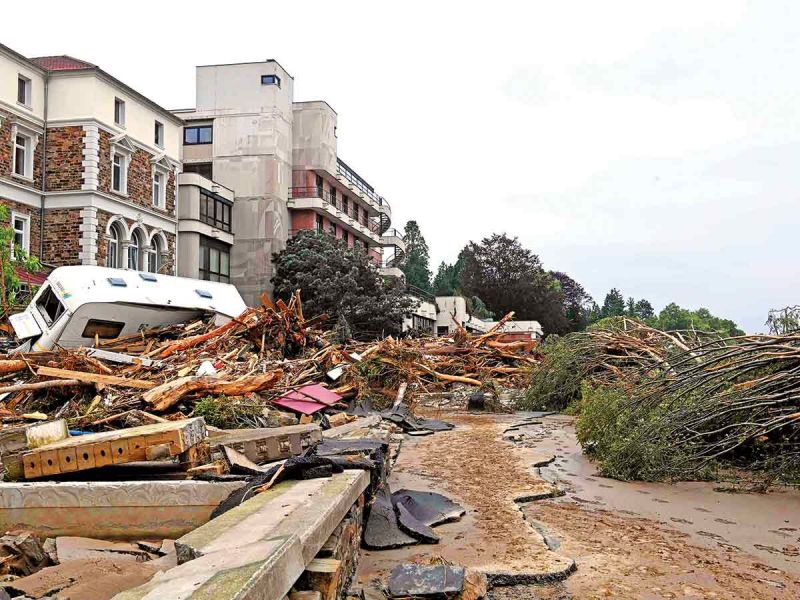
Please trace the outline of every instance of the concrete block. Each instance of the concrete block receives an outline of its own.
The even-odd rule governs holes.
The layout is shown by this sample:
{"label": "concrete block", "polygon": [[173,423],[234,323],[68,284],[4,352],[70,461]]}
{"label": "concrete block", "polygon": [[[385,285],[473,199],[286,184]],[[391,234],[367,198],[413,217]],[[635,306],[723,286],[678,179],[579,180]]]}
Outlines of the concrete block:
{"label": "concrete block", "polygon": [[211,513],[222,500],[241,486],[243,482],[155,481],[133,481],[129,482],[44,482],[0,483],[0,531],[27,530],[44,537],[67,536],[97,537],[107,539],[135,539],[176,538],[208,522]]}
{"label": "concrete block", "polygon": [[303,567],[312,560],[370,483],[367,472],[353,470],[337,474],[331,477],[297,481],[286,481],[256,496],[175,541],[179,564],[215,552],[238,552],[239,548],[275,537],[295,535],[299,538],[304,561]]}
{"label": "concrete block", "polygon": [[220,551],[208,554],[158,574],[147,583],[114,596],[112,600],[175,600],[223,598],[233,600],[282,600],[305,568],[298,536],[290,535],[261,541],[238,548],[236,552]]}

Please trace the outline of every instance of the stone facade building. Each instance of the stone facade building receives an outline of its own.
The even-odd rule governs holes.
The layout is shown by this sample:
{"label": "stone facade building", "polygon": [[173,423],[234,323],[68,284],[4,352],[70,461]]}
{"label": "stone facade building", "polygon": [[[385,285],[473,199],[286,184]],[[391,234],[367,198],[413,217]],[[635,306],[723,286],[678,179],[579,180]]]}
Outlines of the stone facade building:
{"label": "stone facade building", "polygon": [[0,44],[0,204],[7,206],[17,245],[49,267],[78,264],[111,266],[166,273],[174,273],[177,262],[177,178],[179,171],[183,121],[94,65],[68,56],[27,58]]}

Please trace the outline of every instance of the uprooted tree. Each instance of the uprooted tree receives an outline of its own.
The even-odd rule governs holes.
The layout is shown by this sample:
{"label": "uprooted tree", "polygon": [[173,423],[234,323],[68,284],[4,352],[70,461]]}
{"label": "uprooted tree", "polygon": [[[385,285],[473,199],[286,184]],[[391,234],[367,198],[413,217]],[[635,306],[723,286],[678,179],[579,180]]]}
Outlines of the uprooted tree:
{"label": "uprooted tree", "polygon": [[544,361],[533,370],[525,406],[565,409],[578,413],[577,434],[586,451],[598,459],[602,474],[622,479],[712,478],[744,468],[758,475],[764,483],[778,481],[795,484],[800,482],[800,338],[797,332],[776,336],[728,336],[697,330],[663,331],[626,317],[614,317],[590,326],[587,331],[549,340],[543,348]]}
{"label": "uprooted tree", "polygon": [[302,290],[304,312],[307,318],[327,313],[330,323],[337,324],[342,316],[356,337],[377,337],[400,332],[404,316],[414,309],[417,301],[406,293],[401,281],[382,277],[369,257],[361,248],[348,248],[346,244],[330,235],[305,230],[289,240],[286,249],[274,256],[275,274],[273,280],[275,298],[289,299],[296,290]]}

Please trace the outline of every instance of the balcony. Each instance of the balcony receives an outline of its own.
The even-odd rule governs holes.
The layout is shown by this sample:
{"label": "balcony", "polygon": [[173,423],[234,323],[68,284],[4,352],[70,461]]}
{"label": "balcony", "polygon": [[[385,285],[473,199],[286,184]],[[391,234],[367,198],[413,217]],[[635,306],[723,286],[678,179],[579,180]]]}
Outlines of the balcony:
{"label": "balcony", "polygon": [[391,207],[385,198],[376,193],[373,187],[340,159],[337,159],[337,169],[336,178],[351,190],[362,198],[377,212],[386,216],[387,220],[391,218]]}
{"label": "balcony", "polygon": [[344,226],[368,238],[376,245],[381,245],[381,222],[377,220],[367,217],[363,211],[359,211],[360,215],[356,218],[355,206],[349,201],[346,208],[341,197],[332,198],[330,193],[317,187],[291,187],[289,191],[289,208],[296,209],[312,210],[319,213],[324,213],[337,225]]}

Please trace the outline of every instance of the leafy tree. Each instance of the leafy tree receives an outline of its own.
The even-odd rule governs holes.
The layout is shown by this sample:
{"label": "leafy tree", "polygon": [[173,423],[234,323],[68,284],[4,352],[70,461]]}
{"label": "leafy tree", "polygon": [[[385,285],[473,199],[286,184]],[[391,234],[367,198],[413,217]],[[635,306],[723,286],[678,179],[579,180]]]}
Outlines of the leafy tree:
{"label": "leafy tree", "polygon": [[566,317],[570,324],[570,331],[582,331],[590,321],[589,320],[592,305],[596,306],[592,298],[579,283],[565,273],[556,271],[551,271],[549,275],[559,282],[560,289],[564,296],[564,309]]}
{"label": "leafy tree", "polygon": [[[0,280],[0,300],[2,304],[2,315],[6,317],[21,299],[21,282],[15,268],[20,267],[25,270],[34,273],[41,270],[41,264],[38,258],[30,256],[19,246],[14,243],[14,229],[9,225],[1,225],[0,230],[0,269],[2,273]],[[0,204],[0,223],[9,223],[8,209]]]}
{"label": "leafy tree", "polygon": [[426,292],[431,292],[431,280],[432,274],[429,267],[429,247],[415,220],[407,221],[403,238],[406,244],[406,252],[400,267],[406,277],[407,284],[418,288]]}
{"label": "leafy tree", "polygon": [[621,316],[625,315],[625,301],[621,292],[616,288],[612,288],[605,297],[603,305],[600,311],[601,318],[605,318],[615,316]]}
{"label": "leafy tree", "polygon": [[304,312],[307,318],[327,313],[330,322],[335,323],[342,317],[354,334],[359,336],[392,334],[399,333],[404,315],[414,309],[418,301],[406,294],[403,284],[397,279],[381,277],[364,251],[359,248],[348,248],[346,244],[330,235],[313,231],[303,231],[289,241],[285,250],[273,256],[275,274],[273,280],[275,297],[288,299],[295,290],[301,290]]}
{"label": "leafy tree", "polygon": [[491,319],[495,318],[495,314],[489,310],[485,303],[477,296],[473,296],[468,298],[467,299],[467,309],[469,314],[479,319]]}
{"label": "leafy tree", "polygon": [[670,303],[660,312],[657,319],[653,319],[653,326],[663,330],[676,330],[693,329],[703,331],[713,331],[724,335],[733,336],[745,334],[732,320],[719,318],[712,315],[708,309],[703,308],[693,311],[682,308],[675,303]]}
{"label": "leafy tree", "polygon": [[547,333],[561,333],[569,331],[570,325],[565,315],[563,303],[564,295],[557,280],[550,276],[542,267],[539,257],[521,245],[516,238],[510,238],[504,234],[494,234],[478,243],[470,242],[463,252],[464,265],[459,277],[462,292],[466,295],[480,297],[497,316],[502,316],[513,310],[518,320],[538,320]]}

